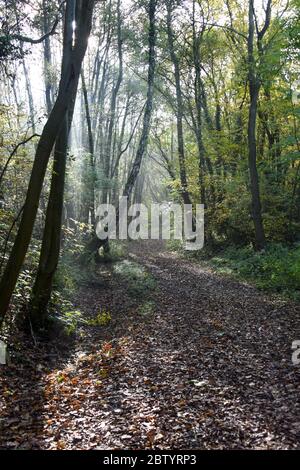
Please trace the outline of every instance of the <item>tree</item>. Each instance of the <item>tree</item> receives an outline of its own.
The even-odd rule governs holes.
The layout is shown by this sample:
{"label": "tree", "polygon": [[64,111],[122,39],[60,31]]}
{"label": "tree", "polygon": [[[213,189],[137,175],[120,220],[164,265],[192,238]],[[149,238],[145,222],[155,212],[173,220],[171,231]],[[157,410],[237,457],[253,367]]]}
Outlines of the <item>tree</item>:
{"label": "tree", "polygon": [[206,204],[205,189],[204,177],[205,173],[205,150],[203,140],[202,121],[202,89],[203,89],[201,77],[201,71],[200,48],[202,37],[204,33],[204,26],[198,34],[196,27],[195,6],[195,0],[193,0],[193,20],[192,24],[193,34],[193,58],[195,71],[194,90],[195,95],[196,115],[195,124],[194,126],[196,135],[199,157],[199,187],[201,199],[201,203],[205,205]]}
{"label": "tree", "polygon": [[[51,296],[53,279],[59,259],[64,191],[68,143],[68,138],[73,116],[75,101],[75,92],[63,121],[60,131],[55,144],[54,157],[49,198],[39,263],[34,285],[32,291],[32,295],[30,307],[30,317],[33,328],[43,327],[45,323],[47,306]],[[75,0],[67,2],[66,8],[63,45],[62,74],[64,74],[72,53],[73,45],[73,24],[78,22],[78,17],[74,17],[74,13],[80,14],[80,10],[75,10]]]}
{"label": "tree", "polygon": [[81,1],[77,3],[77,16],[78,20],[76,38],[72,52],[69,58],[64,71],[61,76],[58,93],[55,103],[48,119],[45,125],[37,147],[33,166],[22,217],[17,235],[5,270],[0,283],[0,290],[1,294],[0,303],[0,322],[2,322],[9,305],[10,300],[16,284],[20,270],[26,254],[30,241],[38,207],[39,199],[44,179],[47,166],[54,143],[59,133],[69,107],[73,99],[77,89],[82,62],[86,51],[88,39],[91,29],[94,4],[93,0]]}
{"label": "tree", "polygon": [[130,196],[141,166],[142,160],[147,146],[149,134],[153,103],[154,83],[156,60],[155,61],[156,54],[155,50],[156,42],[156,29],[155,25],[156,21],[156,14],[157,0],[150,0],[148,8],[149,26],[148,42],[149,46],[148,59],[148,77],[147,86],[148,84],[147,97],[143,120],[143,126],[134,161],[125,186],[123,195],[128,197]]}
{"label": "tree", "polygon": [[118,59],[118,73],[115,85],[114,85],[112,90],[108,123],[108,128],[106,141],[104,153],[103,158],[103,167],[104,185],[102,193],[102,202],[105,203],[108,201],[108,183],[110,179],[111,170],[112,152],[112,144],[114,125],[115,127],[117,98],[119,91],[123,78],[123,49],[122,26],[122,21],[120,7],[120,0],[117,0],[117,37]]}
{"label": "tree", "polygon": [[263,55],[262,40],[270,25],[272,0],[268,0],[266,11],[266,19],[263,27],[259,32],[255,13],[254,4],[254,0],[249,0],[248,29],[248,77],[250,100],[248,126],[248,156],[250,179],[250,183],[252,202],[252,214],[255,232],[255,249],[260,250],[265,249],[265,235],[261,210],[261,204],[259,182],[259,178],[257,168],[257,152],[256,131],[257,111],[258,101],[261,84],[259,73],[256,69],[254,50],[255,24],[257,31],[257,43],[259,54]]}
{"label": "tree", "polygon": [[185,204],[190,204],[192,203],[188,188],[185,159],[185,157],[183,127],[183,104],[181,84],[180,73],[180,67],[178,58],[176,54],[174,43],[174,33],[172,25],[173,0],[168,0],[167,5],[167,30],[169,51],[174,71],[176,94],[176,108],[177,130],[178,155],[180,171],[181,189],[180,191]]}
{"label": "tree", "polygon": [[81,74],[82,84],[82,88],[87,128],[88,150],[89,154],[88,156],[89,164],[86,165],[87,181],[87,188],[86,186],[88,204],[87,219],[87,224],[89,221],[89,214],[91,218],[91,224],[93,231],[95,228],[95,223],[96,219],[95,214],[95,172],[94,149],[94,141],[91,116],[87,89],[83,70]]}

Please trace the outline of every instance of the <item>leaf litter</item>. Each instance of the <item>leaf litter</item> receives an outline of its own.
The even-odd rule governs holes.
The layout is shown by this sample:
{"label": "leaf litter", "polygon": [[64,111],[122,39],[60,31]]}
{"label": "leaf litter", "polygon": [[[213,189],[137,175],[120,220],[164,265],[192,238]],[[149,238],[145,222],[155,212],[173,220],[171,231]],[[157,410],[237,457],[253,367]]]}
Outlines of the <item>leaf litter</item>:
{"label": "leaf litter", "polygon": [[[300,338],[300,305],[264,296],[252,287],[215,273],[209,269],[164,250],[160,244],[152,242],[145,245],[133,244],[130,250],[130,261],[138,262],[154,279],[156,287],[144,295],[140,288],[133,297],[126,279],[115,272],[107,272],[107,282],[96,287],[85,285],[79,289],[74,299],[76,306],[87,318],[96,317],[100,308],[112,313],[110,325],[102,326],[82,325],[73,343],[61,345],[56,338],[33,346],[31,338],[18,336],[9,341],[13,359],[9,367],[1,367],[0,386],[0,449],[292,449],[300,448],[300,368],[291,363],[291,342]],[[139,313],[144,304],[152,306],[147,316]]]}

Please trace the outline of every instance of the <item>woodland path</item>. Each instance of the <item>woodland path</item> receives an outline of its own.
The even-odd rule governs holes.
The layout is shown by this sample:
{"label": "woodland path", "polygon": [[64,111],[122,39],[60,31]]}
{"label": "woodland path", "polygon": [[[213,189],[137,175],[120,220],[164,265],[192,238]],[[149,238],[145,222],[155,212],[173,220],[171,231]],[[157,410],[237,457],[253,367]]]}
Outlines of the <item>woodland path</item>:
{"label": "woodland path", "polygon": [[142,297],[129,295],[127,282],[113,272],[110,265],[101,268],[101,280],[80,288],[75,297],[76,306],[90,318],[104,307],[112,313],[112,320],[108,327],[82,327],[74,344],[70,345],[62,352],[53,341],[48,346],[38,345],[34,351],[28,344],[28,355],[21,361],[15,361],[2,377],[0,448],[69,449],[167,449],[175,448],[196,449],[291,449],[300,447],[300,367],[291,365],[291,342],[300,338],[300,307],[294,304],[266,297],[250,286],[219,275],[195,262],[182,259],[175,254],[165,251],[159,243],[133,244],[128,258],[145,266],[156,282],[156,287]]}

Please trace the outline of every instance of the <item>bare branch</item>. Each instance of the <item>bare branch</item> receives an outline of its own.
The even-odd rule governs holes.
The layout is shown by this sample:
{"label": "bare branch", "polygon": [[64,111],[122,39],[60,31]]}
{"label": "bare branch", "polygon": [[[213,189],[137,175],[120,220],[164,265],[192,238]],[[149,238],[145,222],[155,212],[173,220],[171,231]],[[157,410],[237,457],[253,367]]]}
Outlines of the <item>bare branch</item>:
{"label": "bare branch", "polygon": [[240,32],[233,28],[229,26],[224,25],[220,25],[216,23],[207,23],[206,26],[210,26],[219,28],[232,32],[237,35],[241,37],[245,40],[247,41],[247,37],[244,33]]}
{"label": "bare branch", "polygon": [[40,137],[40,135],[35,133],[35,134],[24,140],[16,145],[10,154],[8,159],[1,173],[0,178],[0,185],[6,171],[9,164],[11,160],[18,150],[20,146],[24,145],[30,141],[35,137]]}
{"label": "bare branch", "polygon": [[13,40],[17,40],[21,42],[24,42],[32,44],[38,44],[42,42],[50,36],[54,35],[56,31],[56,29],[60,19],[60,13],[62,6],[65,2],[66,1],[62,1],[58,9],[58,12],[56,16],[55,20],[51,29],[48,33],[44,34],[41,38],[35,39],[25,36],[18,34],[8,35],[8,39],[11,41]]}
{"label": "bare branch", "polygon": [[264,36],[270,25],[271,20],[272,4],[272,0],[268,0],[268,1],[265,13],[266,13],[265,22],[263,28],[258,33],[258,39],[261,40],[262,40]]}
{"label": "bare branch", "polygon": [[130,136],[128,141],[126,145],[120,152],[117,157],[111,176],[112,177],[114,176],[116,171],[119,164],[119,162],[122,156],[127,150],[133,138],[137,127],[141,118],[141,117],[146,105],[146,103],[145,103],[142,108],[136,121],[134,125]]}

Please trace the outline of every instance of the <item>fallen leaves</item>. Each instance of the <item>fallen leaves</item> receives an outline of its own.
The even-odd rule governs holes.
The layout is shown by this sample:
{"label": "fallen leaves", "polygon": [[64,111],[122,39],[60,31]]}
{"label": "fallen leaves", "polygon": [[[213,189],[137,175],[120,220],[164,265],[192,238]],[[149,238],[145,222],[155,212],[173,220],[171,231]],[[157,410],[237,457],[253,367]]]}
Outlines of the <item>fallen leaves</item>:
{"label": "fallen leaves", "polygon": [[300,371],[290,364],[290,343],[299,329],[299,317],[289,305],[278,308],[254,290],[209,272],[190,262],[151,249],[136,252],[136,256],[151,272],[157,283],[157,289],[151,293],[154,310],[151,316],[143,317],[136,313],[144,299],[134,299],[126,294],[126,284],[114,275],[110,277],[111,288],[84,288],[77,299],[81,312],[86,310],[88,319],[98,310],[100,304],[113,313],[110,328],[88,328],[69,351],[53,353],[56,344],[49,346],[40,344],[34,351],[31,344],[25,341],[21,356],[27,361],[12,358],[13,363],[0,378],[1,392],[0,447],[12,449],[28,448],[41,449],[144,449],[194,448],[213,449],[232,448],[293,449],[299,447],[300,419],[299,405]]}

